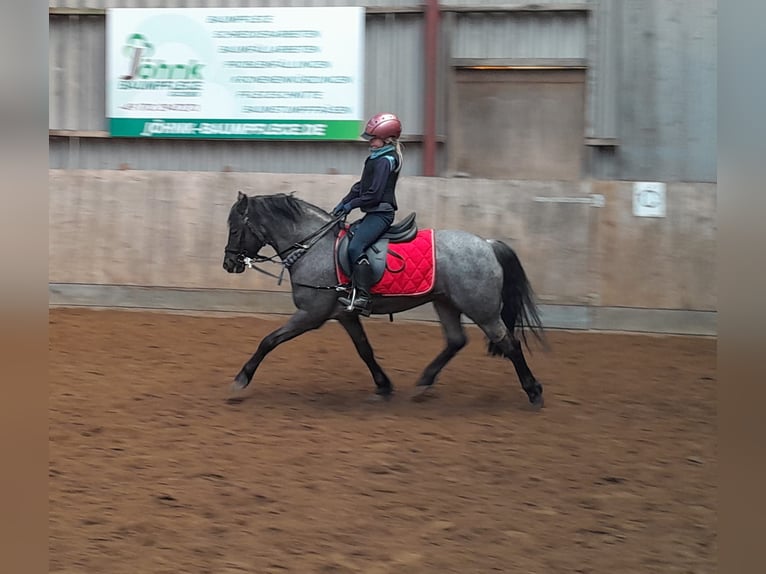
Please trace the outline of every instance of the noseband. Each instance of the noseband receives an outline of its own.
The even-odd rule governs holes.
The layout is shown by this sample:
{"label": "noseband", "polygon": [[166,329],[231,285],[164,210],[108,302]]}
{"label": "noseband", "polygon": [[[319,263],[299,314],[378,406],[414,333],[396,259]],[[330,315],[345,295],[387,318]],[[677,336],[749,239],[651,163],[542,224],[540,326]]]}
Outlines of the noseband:
{"label": "noseband", "polygon": [[[255,254],[254,258],[251,258],[246,255],[245,246],[244,248],[245,240],[244,233],[240,235],[238,249],[225,249],[225,253],[235,258],[238,263],[243,263],[248,266],[248,260],[269,261],[274,258],[268,258]],[[261,248],[268,243],[263,236],[256,230],[247,213],[243,217],[243,225],[258,241],[261,245]]]}

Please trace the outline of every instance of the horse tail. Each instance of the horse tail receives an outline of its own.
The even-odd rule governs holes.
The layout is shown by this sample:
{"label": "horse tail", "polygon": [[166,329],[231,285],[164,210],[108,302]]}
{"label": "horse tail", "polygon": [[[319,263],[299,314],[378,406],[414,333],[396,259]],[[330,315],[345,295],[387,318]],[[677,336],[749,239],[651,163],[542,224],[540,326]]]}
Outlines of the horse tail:
{"label": "horse tail", "polygon": [[[509,332],[513,337],[517,331],[528,348],[525,330],[529,330],[546,349],[547,347],[544,335],[544,330],[534,298],[534,294],[524,269],[515,251],[504,242],[497,240],[488,240],[503,271],[502,304],[501,317]],[[493,342],[489,342],[489,352],[494,355],[502,353]]]}

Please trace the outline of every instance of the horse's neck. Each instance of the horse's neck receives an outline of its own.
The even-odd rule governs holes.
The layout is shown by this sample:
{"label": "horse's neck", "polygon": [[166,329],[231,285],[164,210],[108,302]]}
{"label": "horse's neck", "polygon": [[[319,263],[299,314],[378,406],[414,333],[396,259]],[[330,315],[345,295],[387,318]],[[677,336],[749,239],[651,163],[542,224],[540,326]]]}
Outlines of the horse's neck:
{"label": "horse's neck", "polygon": [[328,220],[323,218],[318,214],[307,212],[299,221],[286,225],[277,221],[273,222],[269,231],[274,243],[272,246],[278,253],[282,253],[290,247],[306,239],[321,228]]}

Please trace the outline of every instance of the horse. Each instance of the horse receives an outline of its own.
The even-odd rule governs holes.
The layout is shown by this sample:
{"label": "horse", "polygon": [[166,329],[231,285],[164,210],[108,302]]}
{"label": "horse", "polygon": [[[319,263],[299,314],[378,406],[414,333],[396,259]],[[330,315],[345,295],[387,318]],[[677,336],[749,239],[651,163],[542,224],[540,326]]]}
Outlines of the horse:
{"label": "horse", "polygon": [[[267,261],[281,264],[289,272],[293,302],[297,310],[285,324],[265,336],[250,359],[246,361],[232,383],[232,391],[241,391],[249,385],[258,367],[270,352],[283,343],[311,330],[316,330],[329,320],[337,320],[349,335],[358,354],[369,370],[375,385],[373,398],[389,399],[394,391],[394,385],[376,359],[358,313],[348,311],[338,300],[339,292],[351,292],[350,285],[339,282],[337,247],[340,236],[354,230],[345,222],[346,214],[334,217],[324,210],[291,194],[247,195],[240,191],[228,214],[228,240],[224,250],[223,269],[229,273],[242,273],[249,267],[275,277],[255,264]],[[432,303],[443,329],[446,346],[424,369],[417,380],[412,398],[419,401],[427,397],[442,369],[468,342],[461,320],[464,314],[486,334],[489,354],[510,360],[532,408],[543,407],[543,388],[531,371],[524,356],[521,341],[528,347],[526,332],[530,332],[545,346],[544,331],[525,270],[513,249],[502,241],[484,238],[462,230],[431,230],[433,244],[432,289],[414,295],[376,294],[373,287],[372,315],[390,315]],[[412,239],[412,233],[395,223],[384,241],[400,241],[387,246],[393,249]],[[258,254],[266,244],[276,252],[269,258]],[[413,212],[407,220],[411,231],[415,217]]]}

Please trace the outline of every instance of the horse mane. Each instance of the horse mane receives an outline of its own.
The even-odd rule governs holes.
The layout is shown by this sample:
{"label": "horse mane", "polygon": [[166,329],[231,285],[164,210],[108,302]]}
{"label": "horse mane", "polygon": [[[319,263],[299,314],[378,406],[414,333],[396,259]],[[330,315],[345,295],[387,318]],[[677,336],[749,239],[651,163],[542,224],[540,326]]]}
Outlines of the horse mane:
{"label": "horse mane", "polygon": [[262,215],[269,219],[275,218],[284,219],[294,222],[298,222],[302,216],[310,213],[327,215],[327,212],[303,200],[297,198],[290,194],[279,193],[279,194],[260,196],[251,196],[252,207],[260,215]]}

